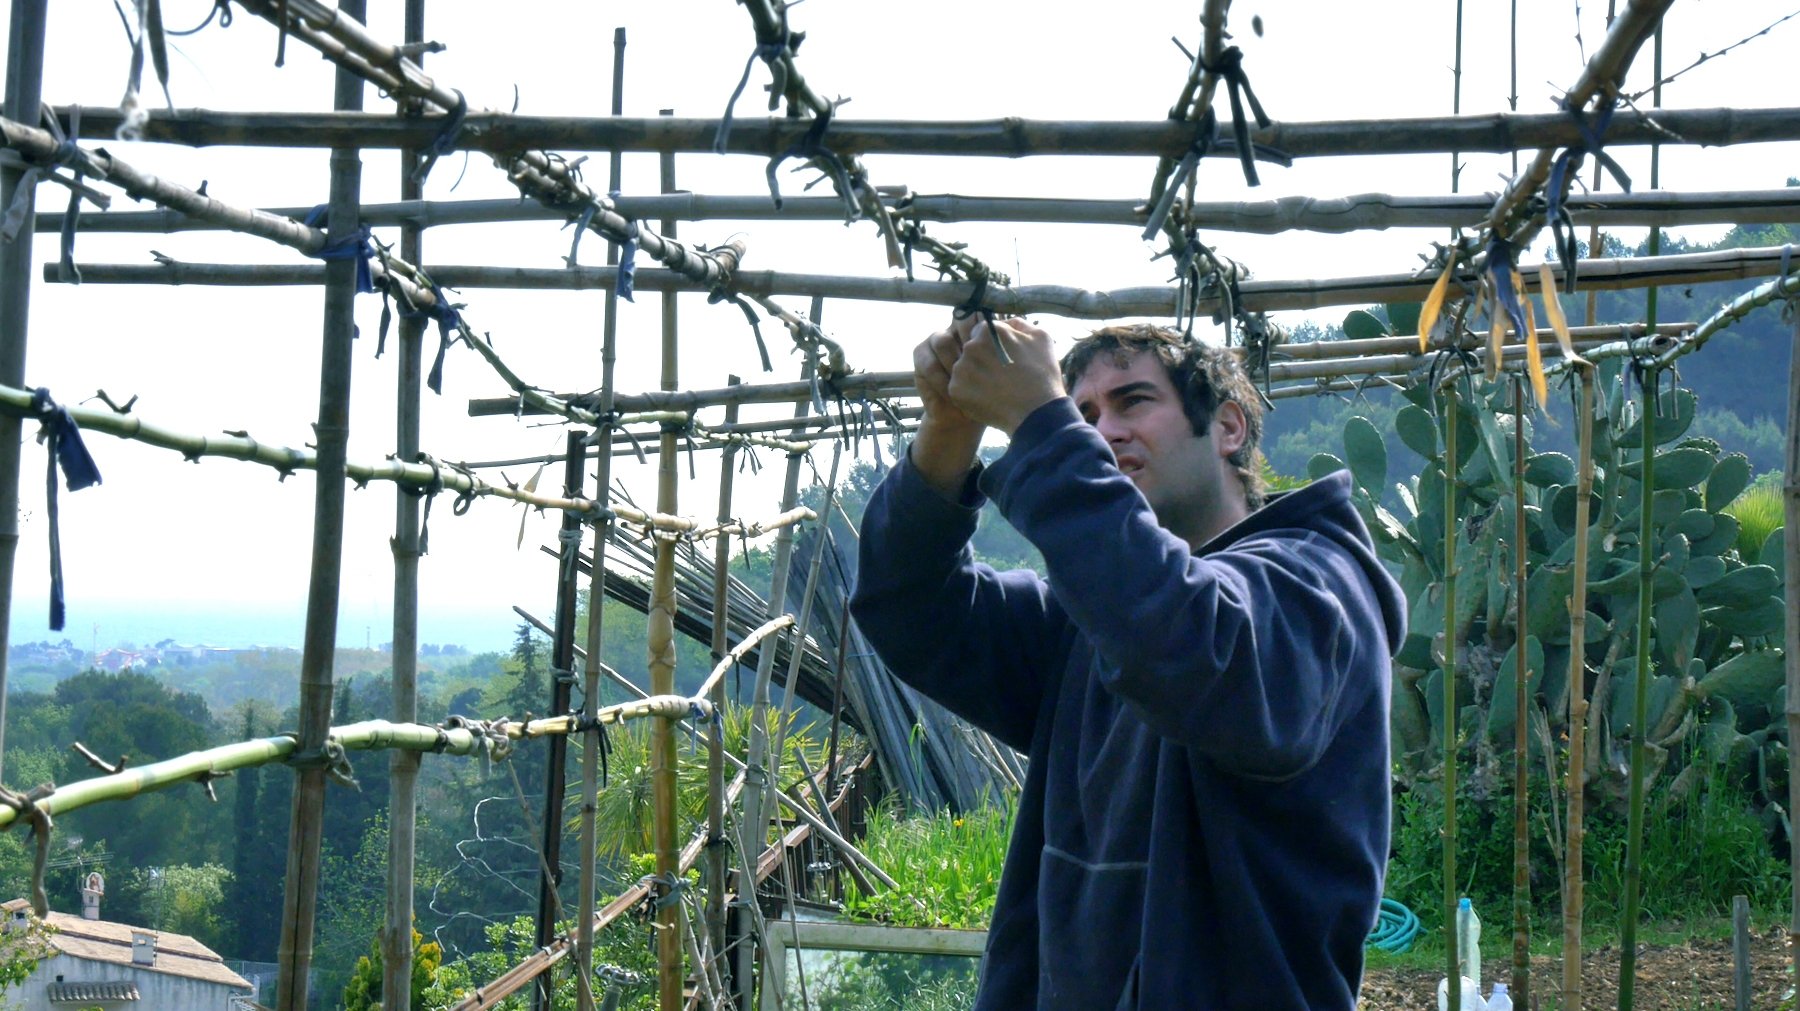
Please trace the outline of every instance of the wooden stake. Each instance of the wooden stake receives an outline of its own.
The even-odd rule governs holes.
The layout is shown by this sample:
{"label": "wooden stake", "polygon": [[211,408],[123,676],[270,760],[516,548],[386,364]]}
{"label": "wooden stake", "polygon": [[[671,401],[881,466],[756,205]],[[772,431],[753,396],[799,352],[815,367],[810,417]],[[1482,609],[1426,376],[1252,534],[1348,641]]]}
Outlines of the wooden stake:
{"label": "wooden stake", "polygon": [[[674,900],[679,889],[676,844],[676,786],[677,758],[673,733],[665,722],[652,727],[651,749],[653,828],[657,875],[662,882],[659,897],[670,901],[658,902],[655,923],[659,971],[659,1001],[662,1011],[681,1011],[684,979],[681,938],[684,932],[683,904]],[[655,545],[655,569],[647,633],[652,694],[673,692],[676,655],[673,639],[675,604],[674,577],[674,542],[660,538]],[[658,478],[658,511],[673,515],[678,500],[677,433],[666,425],[661,438]],[[678,338],[676,294],[665,291],[662,301],[662,388],[670,392],[678,388]],[[675,189],[674,154],[661,156],[661,180],[664,193]],[[664,234],[673,236],[675,223],[667,219],[660,223]]]}
{"label": "wooden stake", "polygon": [[1574,527],[1573,588],[1568,604],[1571,624],[1569,672],[1568,762],[1565,786],[1567,810],[1565,858],[1563,862],[1563,900],[1562,1007],[1582,1008],[1582,981],[1581,977],[1584,882],[1583,848],[1584,838],[1585,763],[1584,752],[1587,725],[1586,668],[1584,654],[1591,495],[1594,475],[1593,444],[1595,371],[1590,364],[1578,367],[1581,400],[1576,421],[1578,428],[1578,473]]}

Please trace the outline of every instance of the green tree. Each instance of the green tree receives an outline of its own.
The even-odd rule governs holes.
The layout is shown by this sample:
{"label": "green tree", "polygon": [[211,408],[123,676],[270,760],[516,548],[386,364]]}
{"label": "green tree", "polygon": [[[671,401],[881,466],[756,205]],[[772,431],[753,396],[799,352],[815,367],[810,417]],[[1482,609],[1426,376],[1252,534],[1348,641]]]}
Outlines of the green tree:
{"label": "green tree", "polygon": [[112,890],[115,903],[137,907],[142,914],[131,922],[157,930],[186,934],[215,950],[230,941],[222,911],[233,872],[219,864],[206,863],[198,865],[171,865],[127,870]]}
{"label": "green tree", "polygon": [[[343,1011],[383,1011],[386,1006],[383,1002],[382,986],[384,963],[378,939],[370,943],[369,954],[360,957],[343,992]],[[435,942],[427,942],[416,928],[412,936],[413,949],[410,1011],[427,1011],[427,992],[435,982],[442,959],[442,947]]]}

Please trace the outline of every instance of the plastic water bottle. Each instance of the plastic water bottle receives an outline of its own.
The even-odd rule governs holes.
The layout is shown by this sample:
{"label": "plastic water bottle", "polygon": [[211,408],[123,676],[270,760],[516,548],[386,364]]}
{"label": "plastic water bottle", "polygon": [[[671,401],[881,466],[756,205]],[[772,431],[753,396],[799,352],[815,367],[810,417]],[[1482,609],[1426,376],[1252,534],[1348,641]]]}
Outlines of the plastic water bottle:
{"label": "plastic water bottle", "polygon": [[1484,1011],[1513,1011],[1513,1004],[1510,997],[1507,984],[1503,982],[1495,982],[1491,996],[1486,1001]]}
{"label": "plastic water bottle", "polygon": [[1459,902],[1456,914],[1456,931],[1460,971],[1463,976],[1474,981],[1479,986],[1481,979],[1481,956],[1479,948],[1480,923],[1469,898],[1464,897]]}
{"label": "plastic water bottle", "polygon": [[[1461,1011],[1484,1011],[1489,1005],[1481,998],[1478,986],[1468,976],[1460,976],[1459,981],[1460,1003]],[[1448,979],[1440,979],[1437,995],[1439,1011],[1448,1011],[1449,1005]],[[1510,999],[1507,1006],[1510,1010]]]}

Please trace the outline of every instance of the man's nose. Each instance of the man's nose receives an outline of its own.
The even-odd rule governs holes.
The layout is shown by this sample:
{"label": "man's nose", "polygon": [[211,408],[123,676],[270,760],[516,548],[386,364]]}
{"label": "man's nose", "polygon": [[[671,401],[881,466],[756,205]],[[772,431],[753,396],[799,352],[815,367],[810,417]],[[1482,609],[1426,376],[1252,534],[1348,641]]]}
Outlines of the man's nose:
{"label": "man's nose", "polygon": [[1129,435],[1127,428],[1115,412],[1103,410],[1095,420],[1094,425],[1097,431],[1109,445],[1115,445],[1128,441]]}

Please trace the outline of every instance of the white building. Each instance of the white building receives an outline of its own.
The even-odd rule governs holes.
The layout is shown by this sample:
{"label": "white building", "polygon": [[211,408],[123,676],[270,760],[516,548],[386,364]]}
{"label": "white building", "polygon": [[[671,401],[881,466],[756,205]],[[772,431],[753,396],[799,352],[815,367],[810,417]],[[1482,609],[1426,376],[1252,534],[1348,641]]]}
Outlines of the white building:
{"label": "white building", "polygon": [[6,935],[0,944],[34,943],[42,954],[27,981],[3,993],[10,1011],[70,1011],[93,1008],[116,1011],[234,1011],[253,1006],[250,982],[224,965],[219,955],[187,935],[169,932],[151,932],[127,925],[51,911],[46,922],[49,932],[31,932],[33,918],[27,900],[20,899],[0,904],[0,924]]}

